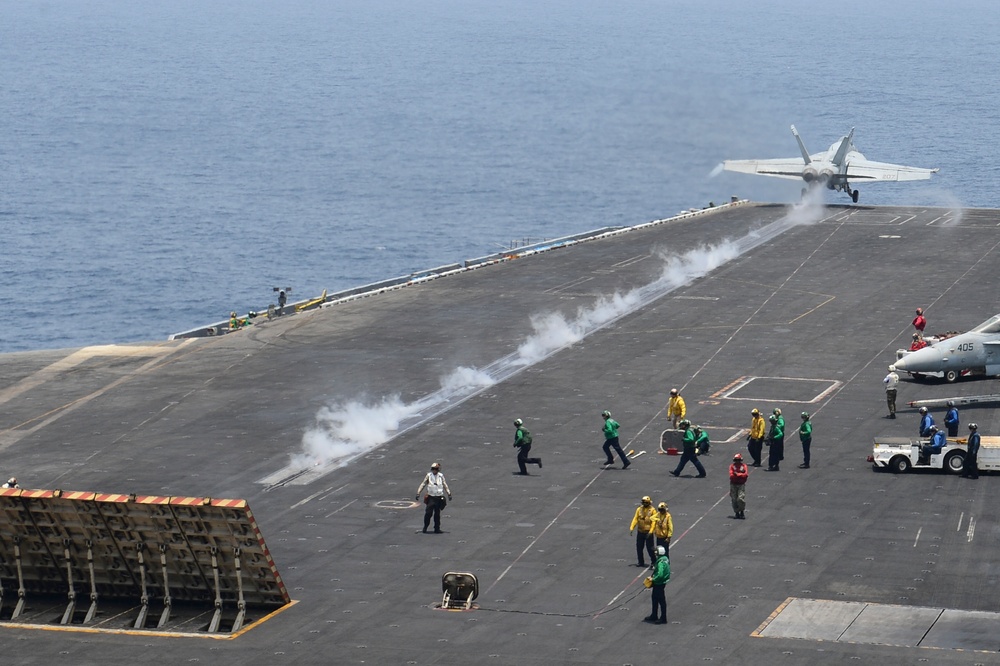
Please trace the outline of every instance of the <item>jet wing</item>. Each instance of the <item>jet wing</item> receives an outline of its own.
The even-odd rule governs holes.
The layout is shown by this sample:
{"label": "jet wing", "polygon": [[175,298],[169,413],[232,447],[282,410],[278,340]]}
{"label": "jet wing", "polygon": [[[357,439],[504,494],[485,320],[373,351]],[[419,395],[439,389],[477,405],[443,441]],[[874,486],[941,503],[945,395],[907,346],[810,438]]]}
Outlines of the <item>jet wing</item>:
{"label": "jet wing", "polygon": [[798,180],[802,180],[802,172],[804,165],[802,157],[790,158],[769,159],[761,160],[727,160],[723,162],[723,169],[729,171]]}
{"label": "jet wing", "polygon": [[937,173],[939,169],[928,169],[866,160],[854,160],[848,163],[846,175],[847,180],[872,182],[885,181],[891,182],[923,180],[930,179],[932,174]]}

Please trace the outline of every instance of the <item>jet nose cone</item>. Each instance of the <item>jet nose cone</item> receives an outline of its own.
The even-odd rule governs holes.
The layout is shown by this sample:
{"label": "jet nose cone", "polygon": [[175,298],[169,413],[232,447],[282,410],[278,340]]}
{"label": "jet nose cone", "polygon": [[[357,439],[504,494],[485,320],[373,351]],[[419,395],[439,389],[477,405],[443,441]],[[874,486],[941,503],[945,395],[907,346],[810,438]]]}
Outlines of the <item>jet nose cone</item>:
{"label": "jet nose cone", "polygon": [[932,347],[928,347],[917,351],[906,354],[895,362],[895,366],[898,371],[911,372],[929,372],[942,371],[946,361],[941,351]]}

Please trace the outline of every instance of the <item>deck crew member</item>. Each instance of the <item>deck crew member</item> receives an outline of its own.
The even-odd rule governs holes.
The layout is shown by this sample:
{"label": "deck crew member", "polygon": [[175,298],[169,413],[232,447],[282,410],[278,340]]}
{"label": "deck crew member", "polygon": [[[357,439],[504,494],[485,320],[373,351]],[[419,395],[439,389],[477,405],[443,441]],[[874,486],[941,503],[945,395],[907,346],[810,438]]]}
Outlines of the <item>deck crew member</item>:
{"label": "deck crew member", "polygon": [[694,429],[696,437],[696,453],[699,455],[708,455],[710,447],[710,438],[708,432],[701,425],[696,425]]}
{"label": "deck crew member", "polygon": [[921,459],[923,464],[929,464],[931,455],[936,455],[941,453],[947,441],[947,439],[944,431],[938,429],[937,426],[930,426],[930,434],[931,438],[929,443],[922,445],[921,449],[922,455]]}
{"label": "deck crew member", "polygon": [[886,401],[889,411],[888,419],[896,419],[896,404],[897,390],[899,382],[899,377],[893,364],[888,367],[888,373],[883,380],[885,387],[886,397]]}
{"label": "deck crew member", "polygon": [[959,421],[959,412],[953,400],[949,400],[947,403],[948,409],[944,418],[944,423],[947,430],[947,437],[958,437]]}
{"label": "deck crew member", "polygon": [[679,425],[684,432],[682,443],[683,449],[681,458],[675,470],[669,473],[676,477],[679,476],[682,469],[689,461],[693,463],[698,472],[697,478],[704,478],[706,473],[704,468],[698,459],[696,447],[696,440],[693,428],[689,420],[682,420]]}
{"label": "deck crew member", "polygon": [[686,405],[684,400],[677,388],[672,388],[670,392],[670,396],[666,407],[667,411],[667,418],[670,419],[675,429],[679,427],[680,421],[684,420],[686,415]]}
{"label": "deck crew member", "polygon": [[651,565],[655,562],[654,553],[654,541],[653,528],[656,512],[652,505],[652,499],[648,496],[644,496],[636,510],[630,526],[630,536],[635,532],[636,542],[637,566],[642,567],[646,566],[643,553],[644,549],[648,553]]}
{"label": "deck crew member", "polygon": [[803,453],[803,464],[799,465],[799,469],[809,469],[810,465],[810,452],[812,437],[812,424],[808,412],[802,412],[801,415],[802,422],[798,431]]}
{"label": "deck crew member", "polygon": [[744,463],[740,453],[735,453],[734,458],[729,470],[730,482],[730,493],[731,501],[734,512],[734,518],[739,519],[745,519],[745,485],[748,478],[749,468]]}
{"label": "deck crew member", "polygon": [[783,433],[785,430],[785,421],[782,415],[782,412],[780,408],[775,408],[772,413],[775,416],[781,430]]}
{"label": "deck crew member", "polygon": [[618,422],[611,418],[611,413],[607,410],[603,410],[602,415],[604,422],[603,432],[605,437],[605,442],[603,446],[603,450],[606,456],[606,461],[605,466],[614,465],[614,459],[611,450],[613,449],[617,452],[622,462],[622,470],[626,469],[631,465],[630,461],[622,449],[619,442],[618,431],[620,426]]}
{"label": "deck crew member", "polygon": [[918,333],[922,336],[926,325],[926,320],[924,316],[922,308],[916,308],[916,315],[912,322],[912,324]]}
{"label": "deck crew member", "polygon": [[919,437],[931,437],[931,429],[935,424],[934,419],[926,407],[920,407],[918,411],[921,415],[921,420],[919,426]]}
{"label": "deck crew member", "polygon": [[526,463],[537,464],[539,468],[542,468],[542,462],[540,458],[529,458],[528,455],[530,451],[532,443],[532,437],[530,433],[523,425],[522,419],[518,418],[513,422],[516,429],[513,446],[518,448],[517,462],[520,470],[517,474],[522,475],[528,475],[526,468]]}
{"label": "deck crew member", "polygon": [[653,533],[656,542],[656,546],[664,548],[666,555],[669,556],[669,547],[673,532],[673,526],[672,517],[670,513],[666,502],[660,502],[655,517],[654,515]]}
{"label": "deck crew member", "polygon": [[758,409],[754,408],[751,413],[752,418],[750,431],[748,435],[748,445],[747,447],[753,461],[752,466],[757,467],[761,467],[761,457],[765,435],[766,427],[765,419],[760,413]]}
{"label": "deck crew member", "polygon": [[416,493],[416,499],[419,499],[421,493],[426,489],[424,501],[426,505],[423,527],[423,533],[427,532],[432,516],[434,521],[434,533],[441,534],[441,511],[446,505],[445,494],[450,501],[453,497],[444,476],[440,471],[441,464],[436,462],[431,465],[430,472],[425,476]]}
{"label": "deck crew member", "polygon": [[968,428],[970,432],[967,442],[967,448],[963,466],[962,478],[978,479],[978,470],[977,463],[978,453],[980,446],[980,435],[978,432],[978,427],[976,423],[969,423]]}
{"label": "deck crew member", "polygon": [[664,549],[660,546],[657,551],[657,557],[653,566],[654,571],[651,577],[652,603],[652,613],[643,621],[658,624],[667,624],[666,612],[665,585],[670,580],[670,572],[669,559]]}
{"label": "deck crew member", "polygon": [[767,471],[780,471],[780,463],[783,458],[784,430],[782,421],[779,421],[780,416],[773,414],[769,418],[770,427],[767,439],[769,450],[768,466]]}

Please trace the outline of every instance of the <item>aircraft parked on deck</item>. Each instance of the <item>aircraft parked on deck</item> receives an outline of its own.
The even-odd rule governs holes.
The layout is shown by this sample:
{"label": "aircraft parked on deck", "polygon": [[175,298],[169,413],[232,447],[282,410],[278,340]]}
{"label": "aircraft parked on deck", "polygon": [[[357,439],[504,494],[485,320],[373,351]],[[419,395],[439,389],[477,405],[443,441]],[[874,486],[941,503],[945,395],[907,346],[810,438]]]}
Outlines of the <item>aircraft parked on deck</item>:
{"label": "aircraft parked on deck", "polygon": [[897,352],[898,357],[894,364],[897,371],[904,371],[916,376],[938,373],[951,383],[963,375],[1000,376],[1000,313],[967,332],[945,338],[919,350],[911,352]]}

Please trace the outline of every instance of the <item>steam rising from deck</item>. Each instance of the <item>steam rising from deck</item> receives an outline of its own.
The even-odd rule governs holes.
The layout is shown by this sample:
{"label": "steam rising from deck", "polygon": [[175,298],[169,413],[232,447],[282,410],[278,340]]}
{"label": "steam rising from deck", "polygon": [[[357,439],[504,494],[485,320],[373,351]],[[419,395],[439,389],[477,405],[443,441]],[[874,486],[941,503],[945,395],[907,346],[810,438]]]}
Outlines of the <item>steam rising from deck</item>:
{"label": "steam rising from deck", "polygon": [[261,480],[266,484],[306,483],[376,448],[394,437],[430,420],[493,385],[577,342],[623,317],[706,274],[749,250],[770,240],[794,225],[813,223],[820,219],[823,209],[818,194],[792,210],[788,215],[737,240],[695,249],[679,256],[660,253],[665,266],[656,280],[627,292],[604,296],[588,307],[580,307],[571,319],[557,312],[535,314],[530,318],[533,330],[516,351],[481,368],[460,367],[441,379],[439,390],[413,402],[404,402],[398,394],[374,402],[352,400],[322,408],[316,415],[316,423],[304,433],[301,452],[293,454],[289,467]]}

